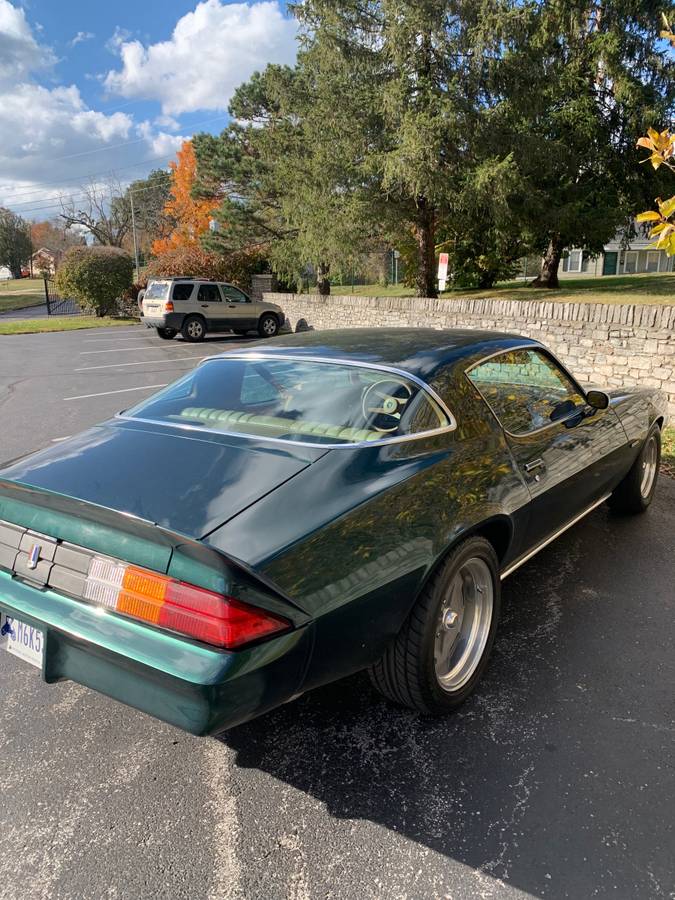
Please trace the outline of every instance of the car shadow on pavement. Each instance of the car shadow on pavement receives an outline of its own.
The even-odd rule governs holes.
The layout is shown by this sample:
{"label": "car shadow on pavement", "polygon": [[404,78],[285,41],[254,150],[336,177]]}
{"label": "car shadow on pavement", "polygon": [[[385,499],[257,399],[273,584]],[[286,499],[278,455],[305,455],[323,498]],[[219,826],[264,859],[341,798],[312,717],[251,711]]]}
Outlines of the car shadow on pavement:
{"label": "car shadow on pavement", "polygon": [[[661,677],[673,678],[672,635],[662,633],[670,612],[657,616],[664,597],[655,596],[654,620],[641,636],[654,654],[646,662],[635,642],[634,606],[645,577],[638,571],[616,578],[616,560],[647,553],[657,522],[617,521],[604,509],[564,536],[505,583],[503,619],[493,659],[479,690],[453,717],[430,720],[382,701],[363,673],[309,693],[290,704],[224,734],[220,739],[235,752],[238,766],[256,769],[321,801],[333,818],[370,820],[473,869],[468,896],[491,896],[496,880],[538,897],[581,896],[614,891],[616,896],[655,896],[672,874],[672,858],[661,835],[671,833],[670,799],[673,785],[672,750],[673,728],[659,724],[658,713],[664,698],[643,693]],[[668,568],[669,548],[657,562]],[[275,826],[255,817],[261,831]],[[274,783],[266,779],[272,803]],[[672,671],[663,672],[664,657]]]}

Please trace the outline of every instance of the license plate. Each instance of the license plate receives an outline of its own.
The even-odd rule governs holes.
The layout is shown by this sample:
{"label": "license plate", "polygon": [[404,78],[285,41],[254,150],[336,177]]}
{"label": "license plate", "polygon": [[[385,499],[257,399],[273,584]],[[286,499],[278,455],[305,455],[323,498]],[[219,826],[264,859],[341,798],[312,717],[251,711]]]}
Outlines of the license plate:
{"label": "license plate", "polygon": [[13,617],[0,613],[0,647],[4,647],[8,652],[41,669],[43,660],[44,646],[44,636],[42,631]]}

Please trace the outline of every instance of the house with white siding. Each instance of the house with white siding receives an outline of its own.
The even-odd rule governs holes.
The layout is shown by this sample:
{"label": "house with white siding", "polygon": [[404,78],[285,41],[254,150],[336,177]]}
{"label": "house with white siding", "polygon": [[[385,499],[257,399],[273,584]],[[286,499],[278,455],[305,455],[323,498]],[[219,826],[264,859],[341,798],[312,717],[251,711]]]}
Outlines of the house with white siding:
{"label": "house with white siding", "polygon": [[636,236],[625,245],[621,231],[604,248],[602,253],[594,259],[585,251],[579,248],[569,248],[561,261],[558,273],[560,278],[573,277],[642,274],[647,273],[674,272],[675,258],[670,257],[662,250],[656,250],[649,246],[654,242],[648,236],[652,224],[635,224]]}

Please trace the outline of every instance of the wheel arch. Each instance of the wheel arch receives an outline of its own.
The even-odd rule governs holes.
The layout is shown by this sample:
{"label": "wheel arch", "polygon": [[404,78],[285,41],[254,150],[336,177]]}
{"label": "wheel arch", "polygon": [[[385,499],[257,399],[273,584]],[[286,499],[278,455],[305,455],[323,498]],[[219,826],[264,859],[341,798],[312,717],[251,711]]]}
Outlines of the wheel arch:
{"label": "wheel arch", "polygon": [[512,545],[513,539],[513,524],[509,516],[503,513],[491,516],[465,528],[455,535],[439,554],[420,583],[412,604],[411,608],[425,588],[430,579],[432,579],[438,570],[444,563],[450,553],[461,543],[471,537],[483,537],[493,546],[500,569]]}
{"label": "wheel arch", "polygon": [[283,325],[284,319],[280,313],[275,310],[271,309],[264,309],[260,314],[258,318],[258,325],[265,316],[270,315],[274,316],[278,323],[280,327]]}

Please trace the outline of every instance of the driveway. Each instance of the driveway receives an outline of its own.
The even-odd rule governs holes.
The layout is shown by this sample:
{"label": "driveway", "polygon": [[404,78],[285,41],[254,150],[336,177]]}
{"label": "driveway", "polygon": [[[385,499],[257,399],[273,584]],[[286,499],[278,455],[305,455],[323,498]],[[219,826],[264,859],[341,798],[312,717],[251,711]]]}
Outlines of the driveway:
{"label": "driveway", "polygon": [[[482,898],[674,897],[675,849],[673,798],[675,787],[675,602],[673,584],[675,481],[662,478],[654,505],[644,517],[620,520],[601,507],[504,582],[505,611],[493,661],[478,693],[452,718],[429,721],[383,702],[362,674],[319,690],[217,739],[197,739],[71,683],[47,686],[20,660],[1,654],[0,756],[3,762],[3,801],[0,805],[0,898],[87,897],[144,898]],[[196,345],[160,342],[148,331],[120,329],[0,338],[0,458],[7,458],[62,438],[146,396],[153,388],[185,372],[202,356],[235,344],[231,337]]]}

